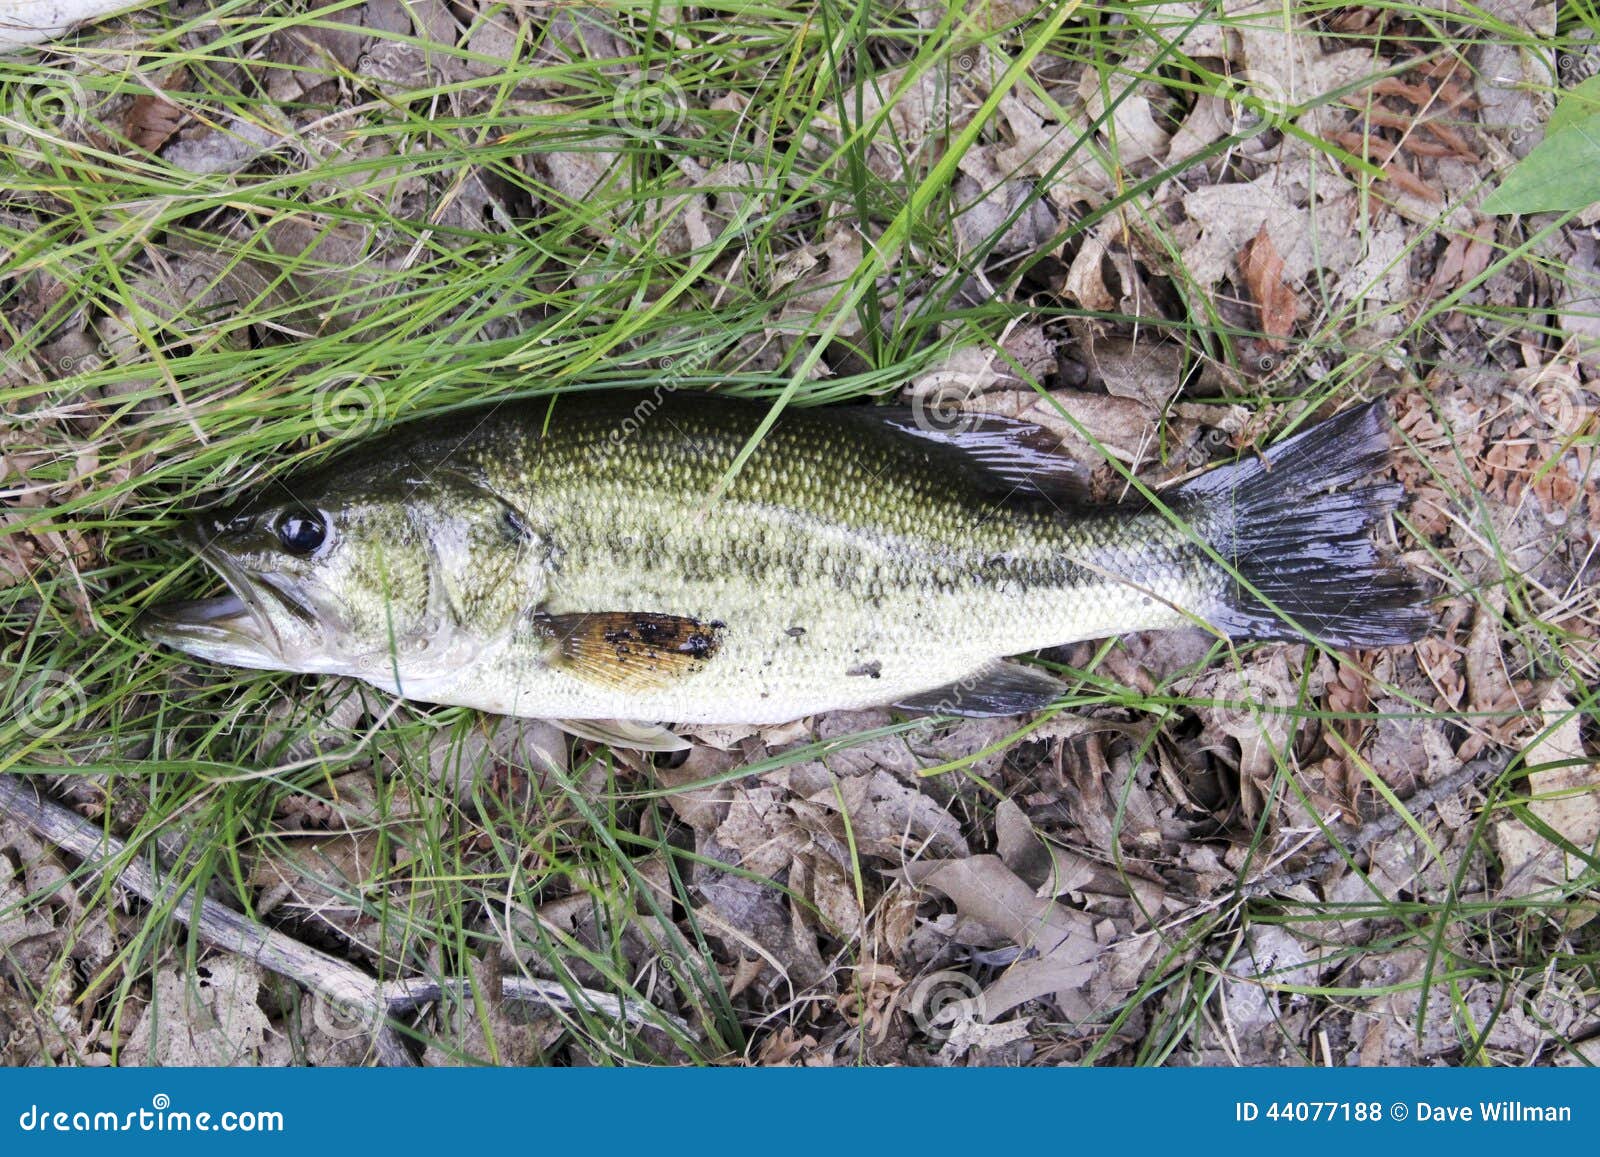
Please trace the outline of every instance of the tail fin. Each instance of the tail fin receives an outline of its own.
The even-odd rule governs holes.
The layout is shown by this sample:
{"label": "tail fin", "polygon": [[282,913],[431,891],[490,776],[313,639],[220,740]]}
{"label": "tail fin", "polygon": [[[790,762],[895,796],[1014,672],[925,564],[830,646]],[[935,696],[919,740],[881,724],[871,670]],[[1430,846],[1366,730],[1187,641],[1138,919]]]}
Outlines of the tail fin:
{"label": "tail fin", "polygon": [[1237,636],[1260,639],[1303,639],[1306,634],[1334,646],[1382,646],[1411,642],[1425,633],[1432,619],[1422,590],[1410,577],[1380,559],[1369,534],[1372,525],[1404,496],[1399,483],[1354,485],[1384,465],[1389,453],[1381,401],[1339,414],[1269,449],[1265,455],[1213,470],[1182,485],[1177,494],[1194,508],[1196,527],[1204,527],[1214,549],[1232,566],[1221,610],[1209,616],[1217,627]]}

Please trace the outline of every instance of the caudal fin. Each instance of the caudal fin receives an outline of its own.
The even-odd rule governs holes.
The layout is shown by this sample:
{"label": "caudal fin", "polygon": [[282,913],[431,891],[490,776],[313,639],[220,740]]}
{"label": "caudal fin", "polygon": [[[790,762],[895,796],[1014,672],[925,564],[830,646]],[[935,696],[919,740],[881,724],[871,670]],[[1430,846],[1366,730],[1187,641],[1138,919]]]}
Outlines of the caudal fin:
{"label": "caudal fin", "polygon": [[1424,635],[1432,619],[1422,590],[1412,578],[1380,558],[1369,533],[1374,523],[1397,504],[1404,494],[1399,483],[1355,485],[1385,464],[1389,445],[1380,401],[1335,416],[1269,449],[1264,455],[1205,473],[1180,487],[1178,494],[1195,511],[1194,524],[1203,528],[1214,549],[1232,567],[1222,606],[1208,617],[1231,635],[1262,639],[1302,639],[1308,635],[1332,646],[1380,646],[1407,643]]}

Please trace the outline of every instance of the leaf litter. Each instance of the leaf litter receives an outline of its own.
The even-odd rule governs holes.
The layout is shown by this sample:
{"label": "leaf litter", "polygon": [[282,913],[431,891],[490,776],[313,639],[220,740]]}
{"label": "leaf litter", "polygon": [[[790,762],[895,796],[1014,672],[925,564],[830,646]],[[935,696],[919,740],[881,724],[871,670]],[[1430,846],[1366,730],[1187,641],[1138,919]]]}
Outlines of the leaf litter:
{"label": "leaf litter", "polygon": [[[765,1064],[1276,1063],[1567,1062],[1600,1015],[1587,973],[1504,961],[1581,959],[1592,909],[1597,812],[1594,413],[1596,248],[1583,222],[1556,226],[1519,257],[1520,227],[1475,213],[1483,178],[1535,145],[1551,75],[1539,53],[1485,36],[1441,43],[1420,23],[1358,7],[1284,24],[1280,5],[1171,2],[1141,8],[1144,34],[1114,38],[1110,73],[1046,50],[959,161],[949,197],[949,252],[915,245],[889,257],[870,295],[881,318],[912,319],[942,277],[967,297],[1046,307],[976,342],[970,329],[923,327],[924,360],[904,396],[1038,423],[1106,498],[1127,490],[1106,455],[1154,486],[1241,451],[1316,407],[1287,401],[1304,380],[1391,394],[1407,507],[1392,545],[1439,582],[1439,629],[1411,650],[1328,655],[1291,645],[1222,654],[1200,633],[1071,646],[1045,657],[1107,695],[1079,716],[914,725],[885,712],[848,713],[778,729],[704,730],[681,767],[655,766],[519,720],[433,721],[402,707],[421,741],[387,747],[385,705],[338,693],[315,721],[281,698],[260,728],[256,767],[310,769],[251,822],[237,877],[210,894],[387,977],[464,977],[476,998],[442,996],[412,1012],[424,1063],[598,1063],[610,1046],[581,1016],[508,998],[520,978],[644,998],[663,1015],[625,1055]],[[764,261],[729,246],[700,274],[705,292],[765,309],[759,338],[694,356],[692,374],[784,366],[883,234],[886,219],[847,194],[853,182],[915,186],[990,95],[1029,26],[1024,7],[992,5],[997,34],[926,61],[882,47],[875,67],[848,63],[781,174],[708,143],[716,116],[750,125],[740,155],[766,157],[783,141],[743,92],[662,67],[702,32],[674,8],[648,31],[615,9],[369,1],[227,50],[209,75],[145,67],[138,16],[100,67],[139,83],[94,91],[77,122],[40,125],[78,149],[60,153],[7,129],[23,172],[95,151],[242,188],[269,172],[314,172],[300,204],[235,205],[121,241],[127,293],[75,300],[81,258],[8,267],[2,384],[20,398],[60,381],[47,406],[2,411],[0,590],[27,591],[48,571],[90,572],[113,546],[103,527],[39,522],[37,512],[75,501],[107,514],[187,431],[206,439],[188,407],[226,407],[233,382],[166,386],[166,353],[271,350],[342,330],[372,338],[430,262],[473,259],[491,239],[582,207],[588,266],[536,263],[526,277],[542,291],[599,291],[632,259],[709,252],[751,219],[775,221]],[[366,1026],[296,1002],[257,964],[214,951],[191,970],[174,950],[119,973],[137,920],[114,886],[19,830],[0,830],[0,1017],[7,1063],[363,1063]],[[360,130],[426,85],[434,113],[508,112],[532,128],[503,160],[473,160],[484,140],[439,120],[456,167],[440,173],[415,135]],[[463,955],[424,934],[452,900],[425,872],[430,841],[449,847],[454,871],[523,884],[471,900]],[[60,797],[130,833],[153,798],[120,774],[52,776]],[[494,339],[538,333],[546,314],[511,299],[487,317],[467,303],[421,321],[421,328]],[[870,312],[843,319],[816,378],[861,372]],[[597,805],[637,858],[571,857]],[[8,231],[41,229],[62,212],[42,193],[0,202]],[[574,61],[618,81],[618,100],[597,112]],[[1172,37],[1195,72],[1178,91],[1158,82]],[[649,196],[636,197],[640,137],[662,142]],[[82,579],[58,591],[86,630],[95,620]],[[1553,35],[1553,4],[1499,15]],[[1402,929],[1453,912],[1434,949]],[[1191,316],[1234,336],[1221,352],[1184,327]],[[1437,988],[1447,964],[1465,976],[1452,1000]],[[205,47],[218,29],[197,23],[186,46]]]}

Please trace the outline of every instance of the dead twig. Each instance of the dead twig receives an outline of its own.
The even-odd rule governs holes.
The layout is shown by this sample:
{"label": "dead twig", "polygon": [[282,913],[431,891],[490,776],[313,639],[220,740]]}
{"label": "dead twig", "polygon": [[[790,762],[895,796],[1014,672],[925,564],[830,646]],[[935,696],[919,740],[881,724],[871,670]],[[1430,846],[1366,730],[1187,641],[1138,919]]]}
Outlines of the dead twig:
{"label": "dead twig", "polygon": [[[45,841],[79,858],[89,870],[111,870],[111,864],[122,861],[113,878],[116,886],[151,904],[166,904],[177,921],[191,926],[207,945],[236,954],[289,979],[372,1026],[375,1060],[383,1066],[412,1066],[416,1063],[391,1018],[449,993],[459,997],[471,991],[470,980],[411,978],[383,983],[343,961],[257,923],[208,897],[197,897],[193,889],[180,890],[162,872],[140,858],[125,856],[128,846],[70,810],[45,798],[34,785],[15,775],[0,775],[0,815],[16,820]],[[642,1003],[605,993],[532,978],[508,977],[501,980],[502,998],[521,1003],[541,1003],[571,1010],[587,1009],[638,1028],[653,1022]],[[666,1020],[687,1034],[694,1035],[686,1021],[658,1012],[654,1020]]]}
{"label": "dead twig", "polygon": [[[646,1006],[640,1002],[585,988],[572,988],[557,981],[526,977],[500,977],[498,982],[503,1000],[520,1003],[553,1005],[569,1010],[584,1009],[597,1012],[637,1030],[665,1020],[688,1035],[696,1035],[685,1020],[667,1013],[657,1012],[655,1020],[648,1016]],[[435,979],[416,977],[381,984],[380,988],[389,1014],[393,1015],[439,999],[447,994],[463,1000],[471,993],[472,982],[464,978]]]}
{"label": "dead twig", "polygon": [[[1299,868],[1286,873],[1271,873],[1243,885],[1239,893],[1243,898],[1252,898],[1317,878],[1336,864],[1354,856],[1376,843],[1397,833],[1404,824],[1404,817],[1394,810],[1386,813],[1354,830],[1345,824],[1333,825],[1337,831],[1348,834],[1342,843],[1329,846]],[[1434,807],[1438,802],[1485,775],[1498,775],[1505,765],[1504,760],[1483,759],[1466,762],[1434,783],[1417,791],[1406,802],[1408,811],[1418,814]]]}

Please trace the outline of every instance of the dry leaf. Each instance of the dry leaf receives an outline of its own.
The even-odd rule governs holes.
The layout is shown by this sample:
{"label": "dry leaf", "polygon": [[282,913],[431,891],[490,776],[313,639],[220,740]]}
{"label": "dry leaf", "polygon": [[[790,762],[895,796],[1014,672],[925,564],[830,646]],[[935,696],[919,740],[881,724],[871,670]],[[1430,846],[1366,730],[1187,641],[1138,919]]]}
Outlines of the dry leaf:
{"label": "dry leaf", "polygon": [[1431,204],[1443,204],[1444,198],[1438,191],[1411,171],[1399,160],[1383,165],[1386,175],[1397,187]]}
{"label": "dry leaf", "polygon": [[257,966],[234,956],[217,956],[204,959],[191,974],[172,967],[156,974],[151,1004],[143,1012],[123,1053],[124,1063],[139,1065],[193,1066],[280,1065],[290,1063],[288,1041],[272,1029],[258,1002],[261,974]]}
{"label": "dry leaf", "polygon": [[998,851],[1006,865],[1027,881],[1039,880],[1034,894],[1042,898],[1051,898],[1080,889],[1091,883],[1097,876],[1096,865],[1086,858],[1048,843],[1041,838],[1018,805],[1007,798],[996,808],[996,828]]}
{"label": "dry leaf", "polygon": [[1286,343],[1281,339],[1291,336],[1298,316],[1298,303],[1295,293],[1285,280],[1283,265],[1264,222],[1253,239],[1244,246],[1239,255],[1240,270],[1246,287],[1257,307],[1262,331],[1268,337],[1261,343],[1271,349],[1282,349]]}
{"label": "dry leaf", "polygon": [[1434,298],[1473,280],[1483,273],[1494,254],[1495,225],[1491,219],[1477,220],[1472,229],[1453,236],[1437,263],[1426,290],[1426,297]]}
{"label": "dry leaf", "polygon": [[1080,992],[1095,974],[1094,959],[1103,952],[1089,917],[1049,900],[1043,900],[997,856],[981,855],[958,861],[911,864],[905,871],[912,883],[936,889],[950,898],[962,915],[977,920],[1025,950],[1025,955],[982,994],[977,1012],[982,1020],[991,1020],[1027,1000],[1051,994],[1071,1018],[1082,1019],[1090,1009]]}
{"label": "dry leaf", "polygon": [[783,1067],[791,1065],[799,1054],[818,1047],[818,1039],[809,1035],[800,1036],[791,1025],[783,1025],[763,1042],[756,1057],[756,1063],[761,1066]]}
{"label": "dry leaf", "polygon": [[[940,1049],[939,1062],[952,1061],[973,1052],[991,1052],[1012,1043],[1028,1039],[1027,1017],[991,1024],[967,1016],[956,1017],[950,1028],[950,1035]],[[978,1058],[973,1063],[991,1063]]]}
{"label": "dry leaf", "polygon": [[177,130],[185,114],[179,106],[164,96],[162,92],[181,91],[188,87],[189,77],[187,69],[180,67],[160,82],[161,92],[143,94],[133,100],[126,114],[124,122],[124,135],[136,148],[152,153],[158,152]]}
{"label": "dry leaf", "polygon": [[[1600,764],[1585,755],[1580,734],[1581,715],[1559,690],[1552,689],[1540,705],[1546,733],[1523,753],[1530,772],[1528,778],[1529,812],[1577,848],[1593,854],[1600,837]],[[1501,896],[1521,896],[1564,885],[1588,870],[1585,862],[1566,853],[1514,817],[1497,823],[1496,834],[1504,870],[1500,891]],[[1597,914],[1592,906],[1572,910],[1575,925],[1585,922]]]}
{"label": "dry leaf", "polygon": [[886,1037],[893,1020],[893,1013],[898,995],[906,983],[891,966],[880,964],[865,964],[855,969],[854,982],[836,997],[837,1009],[849,1024],[862,1028],[874,1043],[881,1043]]}

